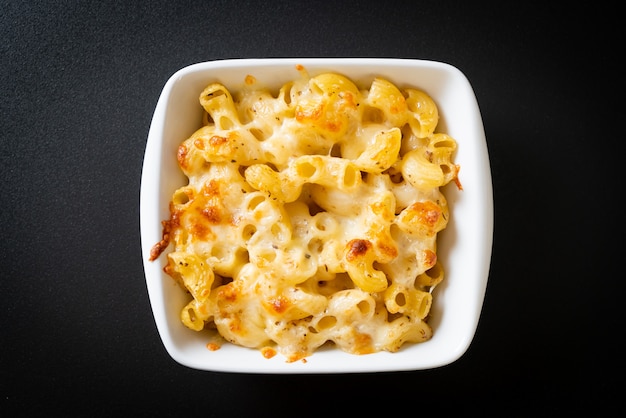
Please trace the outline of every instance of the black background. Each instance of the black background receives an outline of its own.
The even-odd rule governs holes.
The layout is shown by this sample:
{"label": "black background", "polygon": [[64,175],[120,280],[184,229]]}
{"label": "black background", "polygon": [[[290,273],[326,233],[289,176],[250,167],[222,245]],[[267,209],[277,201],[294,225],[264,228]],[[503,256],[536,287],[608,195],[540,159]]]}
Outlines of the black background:
{"label": "black background", "polygon": [[[623,318],[618,267],[623,259],[624,241],[619,198],[623,158],[622,72],[618,64],[621,28],[609,23],[617,12],[591,4],[563,7],[544,2],[476,2],[212,1],[0,2],[0,184],[1,410],[44,415],[50,414],[113,416],[119,413],[159,416],[221,416],[326,414],[333,411],[372,412],[377,405],[389,416],[405,411],[417,415],[459,411],[472,416],[494,411],[506,416],[548,416],[554,413],[624,407],[617,402],[624,386],[622,350]],[[467,76],[475,91],[484,121],[493,177],[495,218],[493,253],[487,293],[476,336],[465,355],[449,366],[426,371],[344,375],[257,375],[204,372],[185,368],[168,357],[155,328],[143,274],[139,229],[139,192],[143,155],[152,113],[165,82],[178,69],[200,61],[258,57],[385,57],[427,59],[453,64]]]}

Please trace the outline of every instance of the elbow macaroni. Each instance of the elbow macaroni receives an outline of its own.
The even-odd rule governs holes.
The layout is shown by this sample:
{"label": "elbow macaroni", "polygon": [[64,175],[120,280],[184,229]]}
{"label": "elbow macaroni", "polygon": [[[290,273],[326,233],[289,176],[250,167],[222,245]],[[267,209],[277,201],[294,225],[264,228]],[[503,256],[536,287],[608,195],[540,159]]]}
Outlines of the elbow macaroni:
{"label": "elbow macaroni", "polygon": [[199,100],[204,110],[204,125],[179,145],[178,164],[190,182],[173,193],[170,219],[163,222],[163,240],[154,246],[150,259],[155,260],[171,242],[175,249],[167,255],[165,271],[189,292],[191,299],[180,315],[182,323],[197,332],[212,327],[228,342],[261,350],[268,358],[275,349],[291,362],[310,356],[323,344],[332,344],[351,354],[398,351],[403,344],[429,340],[433,332],[427,321],[433,300],[432,290],[444,279],[443,268],[436,255],[437,234],[448,226],[449,212],[441,187],[452,181],[458,183],[458,166],[452,161],[457,142],[448,135],[435,132],[439,116],[435,102],[424,92],[414,88],[400,89],[388,80],[376,77],[368,88],[360,89],[349,78],[332,72],[310,77],[300,65],[301,78],[284,84],[276,95],[257,87],[253,76],[246,77],[246,87],[233,94],[223,85],[214,82],[201,92]]}

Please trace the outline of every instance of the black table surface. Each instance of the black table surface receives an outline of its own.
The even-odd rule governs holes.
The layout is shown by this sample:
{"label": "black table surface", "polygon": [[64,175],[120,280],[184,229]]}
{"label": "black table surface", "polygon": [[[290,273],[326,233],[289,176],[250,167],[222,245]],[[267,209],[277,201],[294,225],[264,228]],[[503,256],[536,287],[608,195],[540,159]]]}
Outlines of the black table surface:
{"label": "black table surface", "polygon": [[[471,2],[219,1],[118,1],[86,2],[58,1],[3,1],[0,16],[0,175],[0,250],[1,270],[0,411],[19,411],[21,416],[50,414],[111,416],[122,412],[155,416],[247,416],[253,414],[285,416],[348,410],[365,413],[376,406],[387,407],[389,415],[408,409],[416,414],[501,412],[505,416],[551,415],[555,413],[612,407],[624,409],[616,399],[623,386],[622,320],[619,285],[623,278],[616,267],[625,247],[618,205],[623,115],[617,104],[623,90],[618,71],[618,28],[608,23],[615,12],[592,5],[562,7],[545,2],[475,4]],[[288,375],[233,374],[192,370],[177,363],[166,353],[153,320],[141,259],[139,220],[140,179],[148,129],[162,87],[175,71],[193,63],[230,58],[264,58],[269,57],[381,57],[434,60],[453,64],[467,76],[476,94],[484,123],[493,179],[495,221],[493,251],[488,286],[476,334],[467,352],[452,364],[432,370],[370,374]]]}

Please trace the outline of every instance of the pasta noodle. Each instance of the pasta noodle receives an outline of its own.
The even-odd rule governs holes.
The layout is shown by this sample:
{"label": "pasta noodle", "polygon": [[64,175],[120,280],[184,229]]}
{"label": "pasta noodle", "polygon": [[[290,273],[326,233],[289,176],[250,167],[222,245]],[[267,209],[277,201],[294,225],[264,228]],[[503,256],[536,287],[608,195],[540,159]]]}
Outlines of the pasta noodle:
{"label": "pasta noodle", "polygon": [[253,76],[246,77],[245,88],[232,92],[220,83],[211,83],[200,93],[199,101],[204,111],[203,126],[180,144],[177,155],[179,166],[190,181],[172,194],[169,219],[163,222],[163,239],[150,251],[153,262],[172,244],[164,270],[188,292],[191,298],[179,315],[183,324],[196,332],[214,328],[227,342],[260,350],[268,358],[278,351],[290,362],[305,359],[326,343],[352,354],[398,351],[405,343],[420,343],[432,338],[433,331],[428,322],[435,287],[444,280],[444,270],[436,251],[438,233],[446,228],[450,215],[442,187],[453,180],[459,188],[458,167],[453,161],[456,139],[435,131],[439,118],[438,108],[428,93],[412,87],[401,88],[379,76],[364,88],[343,75],[329,72],[312,77],[299,65],[301,77],[285,84],[275,93],[258,86]]}

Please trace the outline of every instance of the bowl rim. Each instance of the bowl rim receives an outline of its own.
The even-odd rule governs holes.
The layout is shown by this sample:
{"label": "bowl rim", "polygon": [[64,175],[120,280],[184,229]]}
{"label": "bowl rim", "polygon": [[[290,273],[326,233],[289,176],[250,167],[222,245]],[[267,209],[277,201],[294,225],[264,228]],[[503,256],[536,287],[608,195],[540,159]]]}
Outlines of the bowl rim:
{"label": "bowl rim", "polygon": [[[199,62],[182,68],[172,74],[165,84],[158,99],[150,125],[143,162],[140,191],[140,229],[144,274],[150,303],[158,333],[167,352],[179,364],[195,369],[208,371],[275,374],[356,373],[406,371],[436,368],[453,363],[466,353],[475,335],[482,309],[488,280],[493,240],[493,195],[490,166],[484,129],[476,97],[466,76],[457,67],[438,61],[397,58],[242,58]],[[270,360],[264,358],[258,350],[235,346],[222,348],[216,352],[208,354],[215,360],[199,359],[196,350],[180,342],[181,333],[172,329],[172,322],[165,311],[164,300],[168,288],[174,285],[172,279],[164,274],[158,263],[148,261],[156,230],[160,239],[161,220],[155,212],[155,195],[160,194],[161,181],[154,181],[155,176],[160,179],[160,163],[163,159],[163,135],[170,97],[188,78],[200,75],[216,77],[216,73],[226,71],[246,71],[255,76],[256,70],[274,68],[294,68],[298,63],[311,72],[339,69],[350,78],[349,70],[370,68],[372,74],[379,74],[385,70],[420,72],[426,70],[443,74],[461,90],[458,94],[463,99],[471,121],[471,142],[475,162],[480,162],[481,167],[473,167],[477,196],[471,203],[477,222],[471,230],[481,238],[480,243],[470,250],[478,259],[471,263],[473,282],[467,289],[471,297],[466,308],[463,327],[453,343],[440,347],[443,351],[428,361],[409,357],[410,349],[402,349],[396,353],[381,352],[360,356],[343,353],[338,349],[317,351],[304,362],[286,363],[279,354]],[[259,361],[223,361],[245,352],[247,358],[251,350]],[[438,335],[436,330],[432,339],[419,345],[432,343]],[[178,326],[185,327],[179,320]],[[463,173],[467,171],[463,164]]]}

